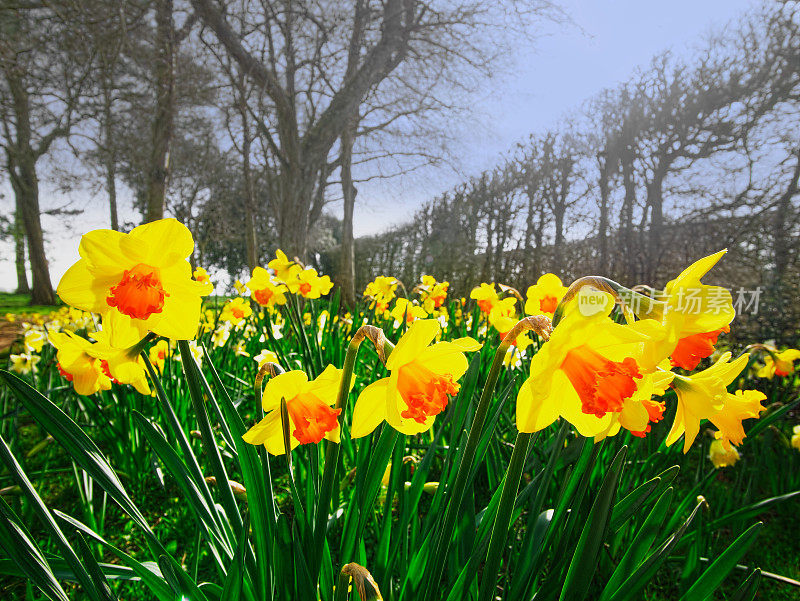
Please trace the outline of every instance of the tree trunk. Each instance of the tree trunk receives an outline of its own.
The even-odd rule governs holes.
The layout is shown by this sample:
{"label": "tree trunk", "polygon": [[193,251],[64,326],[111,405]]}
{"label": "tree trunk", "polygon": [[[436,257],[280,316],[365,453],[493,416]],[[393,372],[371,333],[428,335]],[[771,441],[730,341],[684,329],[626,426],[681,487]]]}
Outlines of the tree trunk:
{"label": "tree trunk", "polygon": [[15,262],[17,278],[17,285],[16,294],[30,294],[30,288],[27,277],[26,264],[25,236],[19,208],[18,206],[14,218],[14,229],[15,255]]}
{"label": "tree trunk", "polygon": [[636,284],[633,281],[635,275],[633,233],[633,210],[636,196],[635,183],[633,175],[633,158],[629,150],[624,153],[622,160],[622,167],[624,194],[621,216],[622,248],[624,253],[625,277],[626,284],[631,285]]}
{"label": "tree trunk", "polygon": [[104,125],[104,163],[106,183],[109,205],[111,229],[119,231],[119,225],[117,205],[116,176],[116,146],[114,141],[112,101],[111,96],[110,82],[104,81],[104,98],[103,115]]}
{"label": "tree trunk", "polygon": [[174,85],[175,35],[173,20],[173,0],[156,0],[156,20],[157,38],[156,43],[158,55],[154,63],[154,73],[156,85],[156,102],[152,133],[152,144],[146,193],[145,223],[164,218],[166,188],[169,172],[169,155],[173,132],[175,93]]}
{"label": "tree trunk", "polygon": [[798,185],[800,178],[800,148],[796,153],[796,164],[791,178],[786,190],[778,200],[774,216],[773,237],[774,235],[773,247],[775,267],[775,286],[780,286],[787,270],[789,255],[789,225],[792,199],[798,192]]}
{"label": "tree trunk", "polygon": [[[31,304],[55,305],[55,297],[50,278],[48,264],[44,247],[39,200],[38,178],[36,172],[37,153],[32,146],[32,137],[30,107],[30,100],[21,73],[16,69],[6,70],[6,78],[13,101],[16,138],[14,148],[7,149],[10,181],[15,194],[16,205],[27,240],[32,277]],[[43,151],[47,148],[40,143]]]}
{"label": "tree trunk", "polygon": [[244,133],[242,152],[243,165],[242,163],[245,194],[245,233],[246,253],[248,268],[252,272],[258,264],[259,258],[257,248],[257,242],[255,220],[255,205],[253,181],[250,160],[251,140],[245,109],[242,113]]}
{"label": "tree trunk", "polygon": [[663,176],[658,172],[654,174],[653,179],[647,187],[647,204],[651,210],[650,228],[649,228],[647,244],[647,269],[645,275],[645,282],[651,284],[656,281],[657,272],[660,261],[660,256],[662,249],[662,242],[664,226],[663,209]]}
{"label": "tree trunk", "polygon": [[561,278],[564,277],[563,269],[564,265],[564,234],[563,230],[565,213],[565,207],[557,206],[553,212],[555,232],[553,250],[554,254],[553,261],[553,272]]}
{"label": "tree trunk", "polygon": [[355,126],[344,131],[341,138],[341,178],[344,203],[342,229],[341,251],[337,278],[342,291],[342,299],[345,304],[352,307],[355,303],[355,266],[353,226],[354,208],[357,191],[352,179],[352,155],[354,140]]}
{"label": "tree trunk", "polygon": [[45,253],[40,216],[38,181],[35,171],[35,162],[32,153],[25,153],[26,156],[18,157],[18,163],[12,178],[12,186],[15,192],[21,212],[22,220],[27,239],[32,277],[31,300],[31,305],[55,305],[55,297],[50,279],[48,262]]}
{"label": "tree trunk", "polygon": [[609,196],[609,181],[608,160],[607,151],[598,152],[599,176],[600,205],[599,228],[598,234],[599,242],[599,258],[597,270],[597,274],[604,274],[608,268],[608,243],[607,236],[609,224],[608,206]]}
{"label": "tree trunk", "polygon": [[311,168],[300,170],[296,163],[284,166],[280,174],[280,211],[278,217],[278,234],[280,246],[289,258],[298,257],[302,262],[306,257],[308,242],[308,233],[310,222],[310,214],[309,210],[314,193],[318,177],[318,173]]}

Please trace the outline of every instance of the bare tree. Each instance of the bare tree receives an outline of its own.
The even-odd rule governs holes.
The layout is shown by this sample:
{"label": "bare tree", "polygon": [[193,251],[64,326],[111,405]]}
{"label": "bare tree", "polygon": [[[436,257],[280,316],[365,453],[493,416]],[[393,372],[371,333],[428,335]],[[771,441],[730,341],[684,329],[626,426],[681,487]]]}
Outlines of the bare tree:
{"label": "bare tree", "polygon": [[37,163],[50,152],[55,141],[68,135],[73,123],[91,56],[83,46],[79,29],[80,17],[68,5],[54,9],[3,5],[0,9],[0,26],[4,34],[0,37],[0,115],[3,129],[2,144],[12,188],[15,194],[16,206],[26,237],[32,276],[31,304],[55,304],[55,298],[50,278],[42,228]]}

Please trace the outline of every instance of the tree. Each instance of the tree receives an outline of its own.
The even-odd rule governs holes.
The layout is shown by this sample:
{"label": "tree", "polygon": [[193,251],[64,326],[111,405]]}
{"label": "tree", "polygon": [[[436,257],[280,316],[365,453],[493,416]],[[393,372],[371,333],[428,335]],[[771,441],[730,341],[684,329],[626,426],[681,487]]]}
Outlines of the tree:
{"label": "tree", "polygon": [[52,150],[54,142],[70,133],[81,96],[81,92],[91,55],[83,45],[80,15],[67,4],[56,10],[3,5],[0,9],[0,92],[3,135],[2,145],[5,155],[7,169],[16,201],[16,208],[25,232],[32,275],[31,304],[56,304],[50,278],[42,228],[37,163]]}

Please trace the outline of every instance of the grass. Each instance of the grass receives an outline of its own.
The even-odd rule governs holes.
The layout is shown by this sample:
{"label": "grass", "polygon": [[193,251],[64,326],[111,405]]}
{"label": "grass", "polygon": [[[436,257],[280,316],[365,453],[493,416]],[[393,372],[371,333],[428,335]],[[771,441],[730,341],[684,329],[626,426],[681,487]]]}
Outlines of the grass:
{"label": "grass", "polygon": [[[536,566],[543,599],[553,599],[576,550],[579,536],[610,464],[623,443],[631,446],[616,500],[668,466],[680,463],[681,471],[674,481],[675,499],[666,518],[686,516],[696,502],[693,486],[708,475],[711,480],[701,491],[710,505],[688,532],[696,536],[674,552],[638,598],[656,601],[675,601],[688,586],[680,578],[689,552],[715,559],[754,521],[765,522],[756,544],[736,562],[800,580],[797,554],[800,519],[797,500],[774,505],[761,515],[725,525],[711,533],[700,531],[705,520],[718,518],[739,506],[799,489],[800,453],[780,445],[774,431],[789,432],[798,414],[789,414],[758,436],[746,439],[741,464],[714,473],[707,458],[708,436],[703,432],[688,455],[661,446],[670,420],[665,417],[644,440],[623,434],[595,447],[599,452],[567,494],[562,487],[585,442],[570,434],[567,445],[557,444],[557,425],[540,433],[525,468],[523,489],[530,485],[545,509],[556,507],[563,497],[566,509],[544,561]],[[56,369],[54,348],[44,348],[39,373],[26,378],[85,431],[111,463],[166,551],[193,582],[223,582],[208,544],[200,538],[195,504],[178,486],[179,477],[190,478],[192,491],[203,480],[183,471],[181,460],[171,468],[145,439],[134,415],[138,411],[158,424],[170,441],[176,436],[155,399],[121,386],[87,397],[78,397]],[[337,502],[342,516],[354,511],[370,469],[391,463],[397,476],[389,502],[370,503],[362,549],[355,551],[355,559],[375,571],[386,599],[398,599],[400,579],[414,567],[415,555],[427,533],[434,530],[446,502],[440,493],[413,500],[404,484],[419,470],[423,481],[452,481],[450,449],[460,449],[465,438],[453,412],[436,421],[436,429],[418,437],[402,438],[390,457],[371,464],[378,436],[353,441],[343,437]],[[46,433],[8,391],[0,385],[0,432],[33,480],[46,505],[61,510],[82,521],[99,520],[98,532],[142,562],[154,560],[141,533],[114,503],[103,504],[100,486],[94,486],[94,502],[81,500],[81,472],[73,472],[72,459],[57,442],[29,457]],[[287,367],[319,372],[317,357],[341,365],[346,342],[353,333],[330,318],[320,332],[315,318],[293,322],[291,307],[285,307],[281,338],[259,338],[269,323],[255,313],[248,321],[253,330],[234,330],[224,347],[213,347],[210,330],[200,337],[245,425],[258,420],[254,395],[250,387],[256,368],[252,358],[264,347],[275,351]],[[494,492],[499,491],[514,439],[514,393],[528,373],[527,365],[504,370],[496,398],[507,388],[508,405],[497,404],[496,421],[462,507],[463,518],[453,534],[461,551],[447,559],[443,581],[453,585],[474,547],[477,518],[488,511]],[[314,446],[297,448],[293,468],[299,496],[293,497],[285,457],[257,458],[252,483],[270,467],[275,503],[284,524],[307,529],[309,522],[296,510],[313,508],[318,482],[321,457]],[[600,556],[586,560],[586,568],[596,572],[587,600],[596,597],[628,547],[655,499],[650,500],[616,532],[608,533]],[[180,363],[169,359],[161,378],[181,431],[197,430],[200,417],[191,401],[188,376],[184,376]],[[265,553],[289,591],[294,592],[297,568],[290,562],[304,560],[303,540],[287,528],[276,540],[280,553]],[[501,574],[527,573],[523,539],[534,497],[528,497],[510,533]],[[496,332],[482,333],[485,348],[475,355],[475,393],[465,384],[451,407],[474,407],[497,341]],[[242,483],[246,465],[223,440],[217,400],[209,393],[205,398],[228,477]],[[46,553],[58,553],[24,497],[5,495]],[[256,495],[236,502],[231,513],[219,502],[220,488],[210,491],[225,529],[204,521],[220,540],[226,536],[233,514],[258,511]],[[366,343],[356,362],[357,390],[384,374],[373,348]],[[757,600],[800,601],[800,588],[763,578]],[[39,600],[23,578],[0,576],[0,599]],[[346,520],[342,517],[332,521],[328,535],[331,568],[337,565]],[[205,476],[213,474],[214,453],[193,435],[188,442]],[[709,600],[732,600],[747,572],[734,570]],[[156,598],[140,584],[116,582],[113,587],[127,601]],[[773,401],[796,395],[796,379],[783,390],[753,379],[747,386],[767,388]],[[320,300],[294,309],[299,318],[304,308],[314,317],[322,310],[338,313],[333,301]],[[2,294],[0,307],[19,313],[24,308],[25,296]],[[477,335],[478,314],[475,308],[473,326],[455,326],[448,336]],[[404,463],[405,455],[424,457],[430,452],[434,458],[429,465]],[[377,322],[393,342],[402,334],[388,322]],[[13,483],[9,470],[0,463],[0,489]],[[107,564],[119,562],[98,546],[94,553]],[[219,309],[226,297],[211,297],[205,305]],[[429,445],[440,427],[444,433],[438,449]],[[551,454],[554,459],[552,477],[542,477]],[[232,346],[242,340],[249,356],[235,353]],[[70,598],[85,599],[78,589],[67,585]],[[400,528],[400,519],[407,510],[411,520]]]}
{"label": "grass", "polygon": [[55,305],[30,305],[30,294],[18,294],[14,293],[0,292],[0,318],[7,313],[19,314],[38,313],[46,313],[56,310],[64,304],[62,303]]}

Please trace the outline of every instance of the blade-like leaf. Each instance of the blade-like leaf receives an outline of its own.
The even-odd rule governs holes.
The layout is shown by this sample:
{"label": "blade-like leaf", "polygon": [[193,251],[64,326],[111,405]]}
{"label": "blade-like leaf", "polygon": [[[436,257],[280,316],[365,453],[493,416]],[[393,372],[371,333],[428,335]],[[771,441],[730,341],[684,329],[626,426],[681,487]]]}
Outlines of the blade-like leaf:
{"label": "blade-like leaf", "polygon": [[560,601],[583,601],[588,591],[598,563],[597,559],[603,542],[610,518],[610,513],[627,451],[627,447],[623,446],[615,457],[604,479],[590,512],[582,532],[565,580],[560,597]]}
{"label": "blade-like leaf", "polygon": [[763,525],[762,521],[758,522],[750,527],[725,549],[721,555],[710,565],[681,598],[681,601],[703,601],[710,598],[725,578],[735,567],[737,563],[754,541]]}

